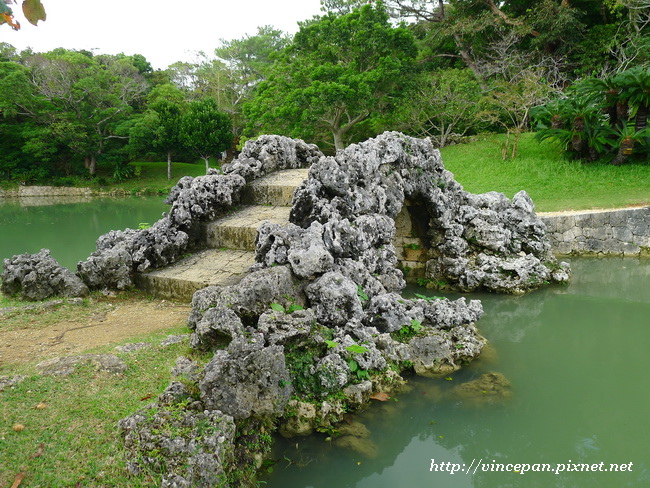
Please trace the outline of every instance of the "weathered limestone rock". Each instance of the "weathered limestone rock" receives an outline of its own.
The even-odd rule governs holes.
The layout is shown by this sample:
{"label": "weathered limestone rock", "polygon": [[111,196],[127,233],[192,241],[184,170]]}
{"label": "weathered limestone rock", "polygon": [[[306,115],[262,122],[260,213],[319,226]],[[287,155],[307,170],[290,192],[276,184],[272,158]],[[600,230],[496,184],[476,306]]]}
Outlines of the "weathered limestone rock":
{"label": "weathered limestone rock", "polygon": [[279,426],[279,432],[283,437],[288,438],[299,436],[306,436],[313,433],[317,420],[317,407],[312,403],[303,402],[296,400],[291,400],[287,406],[287,410],[292,414]]}
{"label": "weathered limestone rock", "polygon": [[8,296],[16,296],[24,300],[42,300],[51,296],[80,297],[88,295],[89,291],[86,285],[75,275],[66,268],[62,267],[50,254],[49,249],[42,249],[39,253],[35,254],[28,253],[15,256],[9,259],[4,259],[4,267],[1,277],[2,282],[0,290]]}
{"label": "weathered limestone rock", "polygon": [[305,297],[297,279],[293,276],[289,268],[284,265],[259,270],[249,274],[237,286],[222,287],[210,286],[196,292],[192,300],[192,311],[188,320],[189,327],[194,330],[191,340],[192,347],[208,349],[218,344],[228,343],[234,332],[225,332],[226,328],[233,331],[244,325],[255,325],[262,314],[270,309],[271,304],[276,303],[288,308],[292,305],[306,306]]}
{"label": "weathered limestone rock", "polygon": [[152,344],[148,342],[142,342],[138,343],[131,343],[120,346],[115,347],[116,350],[121,353],[130,353],[138,351],[144,349],[151,348]]}
{"label": "weathered limestone rock", "polygon": [[[191,346],[212,351],[214,356],[202,371],[184,360],[174,370],[186,381],[196,381],[200,392],[189,405],[236,419],[279,420],[283,436],[303,435],[341,420],[345,407],[361,405],[374,392],[386,392],[403,384],[399,371],[411,367],[419,374],[430,376],[451,373],[478,356],[486,341],[473,326],[483,313],[480,301],[405,299],[399,295],[405,284],[392,243],[396,233],[394,220],[408,199],[424,206],[428,227],[424,241],[429,249],[428,277],[433,284],[463,290],[485,289],[518,294],[549,281],[564,281],[569,271],[551,257],[542,222],[535,216],[531,199],[522,191],[511,201],[501,194],[470,195],[443,166],[439,154],[427,140],[414,139],[397,133],[387,133],[324,158],[315,147],[275,136],[264,136],[246,145],[240,157],[224,168],[228,181],[214,177],[204,190],[232,185],[232,195],[237,194],[235,177],[248,182],[273,170],[311,164],[309,178],[295,191],[289,226],[267,223],[258,230],[254,270],[236,286],[208,287],[195,293],[188,323],[193,330]],[[211,204],[193,204],[195,180],[184,179],[172,193],[175,206],[169,216],[185,232],[197,218],[210,213]],[[377,449],[362,435],[346,432],[333,443],[373,457]],[[171,405],[187,393],[179,382],[158,401]],[[174,470],[167,483],[182,486],[192,477]],[[212,202],[211,196],[198,193],[197,198]],[[346,400],[332,399],[343,390]],[[289,402],[292,393],[300,399]]]}
{"label": "weathered limestone rock", "polygon": [[337,272],[328,272],[306,288],[306,293],[314,309],[319,322],[328,326],[344,326],[349,320],[360,319],[363,315],[362,305],[358,292],[358,286],[350,279]]}
{"label": "weathered limestone rock", "polygon": [[254,140],[247,141],[241,153],[232,163],[223,166],[224,173],[228,175],[241,175],[248,182],[274,171],[305,167],[309,167],[324,155],[315,144],[308,144],[303,141],[275,135],[263,135]]}
{"label": "weathered limestone rock", "polygon": [[[414,139],[392,131],[360,144],[351,145],[334,157],[322,158],[310,169],[310,176],[296,192],[290,221],[306,229],[316,220],[326,227],[326,247],[335,257],[348,257],[352,249],[356,254],[367,249],[364,261],[379,278],[393,268],[396,261],[394,249],[386,237],[394,235],[394,224],[385,221],[378,229],[388,229],[385,235],[376,238],[378,231],[362,223],[362,219],[394,218],[402,208],[405,199],[421,202],[429,214],[429,239],[430,257],[426,274],[433,285],[465,291],[481,289],[521,294],[546,282],[566,279],[568,266],[555,261],[544,233],[545,225],[535,216],[533,203],[525,192],[518,193],[511,201],[496,191],[477,196],[467,193],[444,168],[438,151],[426,140]],[[388,281],[382,284],[390,291],[395,291],[403,284],[388,274]],[[561,267],[564,273],[552,273],[551,268]]]}
{"label": "weathered limestone rock", "polygon": [[283,347],[277,345],[264,347],[264,337],[257,333],[250,339],[240,337],[230,343],[227,349],[216,351],[212,360],[206,365],[203,378],[199,383],[202,399],[208,408],[220,410],[236,419],[246,418],[251,416],[262,417],[274,417],[283,412],[291,394],[291,383],[285,360]]}
{"label": "weathered limestone rock", "polygon": [[14,386],[19,384],[27,377],[22,375],[15,376],[0,376],[0,392],[4,391],[5,389],[14,387]]}
{"label": "weathered limestone rock", "polygon": [[175,487],[209,487],[226,485],[226,468],[233,460],[233,445],[236,429],[232,418],[218,411],[203,410],[199,411],[185,410],[175,405],[157,405],[153,404],[118,422],[118,427],[124,436],[126,447],[141,454],[136,461],[129,463],[129,471],[137,473],[146,468],[159,472],[164,468],[165,474],[160,486]]}
{"label": "weathered limestone rock", "polygon": [[273,310],[263,313],[260,317],[256,327],[259,332],[263,333],[267,344],[272,345],[278,344],[282,345],[308,337],[316,323],[316,318],[314,312],[310,309],[305,310],[297,310],[290,313],[279,312]]}
{"label": "weathered limestone rock", "polygon": [[97,239],[96,250],[85,260],[77,264],[77,273],[92,288],[126,289],[133,286],[134,273],[165,266],[176,262],[192,245],[193,236],[197,233],[198,223],[214,217],[239,201],[239,194],[245,183],[245,179],[237,175],[220,175],[212,172],[206,176],[181,178],[166,200],[171,206],[170,212],[147,229],[116,231],[111,231]]}

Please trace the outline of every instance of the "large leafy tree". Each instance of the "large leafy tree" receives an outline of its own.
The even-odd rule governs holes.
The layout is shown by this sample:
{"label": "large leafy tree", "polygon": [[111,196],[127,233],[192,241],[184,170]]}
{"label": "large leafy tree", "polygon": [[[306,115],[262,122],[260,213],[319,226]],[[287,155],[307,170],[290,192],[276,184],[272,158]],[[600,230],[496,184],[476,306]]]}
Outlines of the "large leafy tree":
{"label": "large leafy tree", "polygon": [[204,159],[207,173],[209,169],[209,157],[215,156],[231,147],[233,142],[232,124],[228,115],[219,110],[217,103],[210,98],[190,102],[187,110],[183,116],[180,129],[180,139],[184,145],[194,151],[196,155]]}
{"label": "large leafy tree", "polygon": [[429,137],[436,146],[442,147],[471,131],[476,129],[481,123],[478,117],[481,107],[481,87],[470,70],[466,69],[449,69],[423,73],[419,76],[414,93],[409,103],[402,104],[400,108],[399,127],[409,133],[422,137]]}
{"label": "large leafy tree", "polygon": [[164,84],[156,87],[149,93],[147,110],[135,117],[128,130],[129,134],[129,149],[133,156],[149,152],[157,154],[164,153],[167,159],[167,179],[171,179],[172,156],[180,151],[182,147],[181,136],[181,126],[183,114],[187,105],[184,94],[175,86],[171,84]]}
{"label": "large leafy tree", "polygon": [[266,79],[273,62],[274,57],[289,44],[290,38],[283,32],[271,26],[263,26],[257,28],[257,34],[250,36],[248,35],[240,39],[220,41],[221,45],[215,50],[215,54],[224,62],[228,71],[231,88],[231,98],[232,112],[237,111],[241,104],[247,100],[254,87],[260,82]]}
{"label": "large leafy tree", "polygon": [[286,48],[273,65],[268,79],[259,85],[251,102],[243,109],[247,120],[247,135],[254,135],[264,131],[281,132],[307,139],[321,139],[328,136],[336,149],[341,149],[351,140],[355,130],[363,123],[369,126],[391,111],[405,94],[414,66],[417,51],[412,34],[406,28],[392,26],[382,3],[366,5],[345,15],[328,14],[303,23],[292,44]]}
{"label": "large leafy tree", "polygon": [[103,56],[93,56],[87,53],[58,49],[49,53],[32,55],[25,58],[23,66],[15,64],[6,70],[3,84],[15,86],[15,90],[4,90],[0,95],[0,102],[3,112],[29,118],[49,134],[45,138],[53,144],[62,144],[84,161],[86,167],[91,175],[95,174],[98,156],[102,155],[109,141],[126,137],[118,133],[118,128],[133,111],[133,106],[149,87],[129,57]]}

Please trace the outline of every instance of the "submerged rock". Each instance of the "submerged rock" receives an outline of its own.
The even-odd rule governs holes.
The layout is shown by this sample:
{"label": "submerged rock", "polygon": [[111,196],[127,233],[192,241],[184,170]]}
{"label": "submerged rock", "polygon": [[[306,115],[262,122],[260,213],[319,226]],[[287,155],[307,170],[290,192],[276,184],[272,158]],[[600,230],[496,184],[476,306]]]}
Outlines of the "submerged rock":
{"label": "submerged rock", "polygon": [[0,278],[2,282],[0,289],[6,296],[15,296],[23,300],[43,300],[52,296],[73,297],[82,297],[89,294],[88,288],[81,279],[66,268],[62,267],[51,255],[49,249],[43,249],[35,254],[26,253],[14,256],[9,259],[4,259],[4,268]]}
{"label": "submerged rock", "polygon": [[482,376],[457,386],[452,389],[452,393],[460,399],[473,404],[486,404],[501,403],[510,398],[512,394],[510,381],[501,373],[495,372],[491,372],[480,375]]}

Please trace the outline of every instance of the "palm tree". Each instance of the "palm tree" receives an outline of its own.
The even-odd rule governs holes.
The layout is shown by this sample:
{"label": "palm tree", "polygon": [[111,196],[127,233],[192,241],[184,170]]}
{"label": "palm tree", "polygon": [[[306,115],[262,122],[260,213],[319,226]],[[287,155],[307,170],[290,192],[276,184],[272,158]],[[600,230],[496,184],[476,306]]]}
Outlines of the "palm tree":
{"label": "palm tree", "polygon": [[645,144],[648,133],[648,128],[638,131],[632,123],[629,123],[611,132],[615,139],[617,144],[612,147],[618,147],[617,154],[611,162],[612,165],[620,165],[626,162],[631,155],[635,153],[636,148],[641,145]]}
{"label": "palm tree", "polygon": [[589,98],[595,102],[602,105],[602,112],[608,116],[610,125],[613,128],[621,125],[621,121],[627,118],[627,105],[619,103],[620,95],[623,89],[621,82],[618,76],[611,76],[603,78],[589,78],[583,81],[576,86],[575,91],[580,94]]}
{"label": "palm tree", "polygon": [[621,94],[621,98],[625,99],[636,113],[635,122],[635,128],[636,132],[644,130],[647,126],[647,119],[650,108],[650,68],[646,68],[638,66],[621,73],[619,76],[623,89]]}

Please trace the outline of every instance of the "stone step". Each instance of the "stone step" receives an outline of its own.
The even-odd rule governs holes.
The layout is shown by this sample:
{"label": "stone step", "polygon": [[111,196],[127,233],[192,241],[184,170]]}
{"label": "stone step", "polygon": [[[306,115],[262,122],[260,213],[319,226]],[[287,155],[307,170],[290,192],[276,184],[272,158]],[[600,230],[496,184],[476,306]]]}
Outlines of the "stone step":
{"label": "stone step", "polygon": [[255,250],[255,242],[258,227],[265,221],[280,224],[288,223],[291,207],[252,205],[241,207],[237,212],[208,223],[204,224],[203,233],[205,245],[209,248],[218,249],[241,249],[251,251]]}
{"label": "stone step", "polygon": [[285,206],[291,206],[294,191],[308,176],[308,169],[301,168],[279,171],[258,179],[245,186],[242,192],[242,203],[246,205],[262,205]]}
{"label": "stone step", "polygon": [[249,251],[207,249],[191,255],[170,266],[145,273],[137,273],[135,279],[138,288],[159,297],[166,298],[172,298],[189,302],[194,292],[209,285],[220,285],[224,286],[236,284],[247,272],[254,263],[254,253]]}

